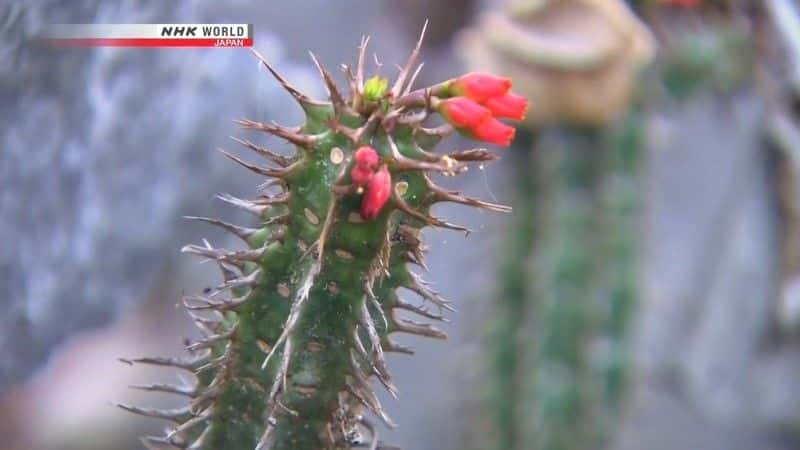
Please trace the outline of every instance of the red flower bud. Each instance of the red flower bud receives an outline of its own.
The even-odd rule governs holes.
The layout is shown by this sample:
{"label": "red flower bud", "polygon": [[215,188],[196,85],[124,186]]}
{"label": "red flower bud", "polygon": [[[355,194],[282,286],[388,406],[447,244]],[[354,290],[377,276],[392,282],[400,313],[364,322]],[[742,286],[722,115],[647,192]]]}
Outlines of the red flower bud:
{"label": "red flower bud", "polygon": [[492,117],[489,118],[470,130],[473,138],[483,141],[506,147],[509,146],[515,135],[515,128],[505,124]]}
{"label": "red flower bud", "polygon": [[365,186],[367,184],[374,174],[373,170],[356,165],[351,171],[351,178],[353,186],[357,188]]}
{"label": "red flower bud", "polygon": [[503,96],[511,89],[512,83],[509,78],[501,77],[491,74],[474,72],[463,75],[450,83],[449,88],[451,95],[456,96],[465,96],[479,103],[483,103],[490,98]]}
{"label": "red flower bud", "polygon": [[494,117],[503,118],[507,118],[517,120],[523,120],[525,116],[528,106],[528,102],[526,98],[509,92],[501,97],[493,97],[488,99],[485,103],[486,108],[490,110]]}
{"label": "red flower bud", "polygon": [[371,220],[378,216],[383,207],[389,199],[392,186],[391,177],[390,173],[385,165],[372,176],[367,185],[362,200],[360,212],[361,216],[364,220]]}
{"label": "red flower bud", "polygon": [[379,163],[379,156],[376,151],[372,148],[368,146],[362,146],[355,152],[354,157],[355,162],[356,166],[368,169],[375,170]]}
{"label": "red flower bud", "polygon": [[354,166],[351,171],[351,178],[353,186],[357,188],[361,188],[365,186],[372,177],[380,161],[379,155],[377,153],[374,149],[368,146],[362,146],[354,154]]}
{"label": "red flower bud", "polygon": [[485,120],[491,117],[491,111],[472,100],[464,97],[454,97],[440,102],[439,111],[445,119],[457,128],[473,128]]}

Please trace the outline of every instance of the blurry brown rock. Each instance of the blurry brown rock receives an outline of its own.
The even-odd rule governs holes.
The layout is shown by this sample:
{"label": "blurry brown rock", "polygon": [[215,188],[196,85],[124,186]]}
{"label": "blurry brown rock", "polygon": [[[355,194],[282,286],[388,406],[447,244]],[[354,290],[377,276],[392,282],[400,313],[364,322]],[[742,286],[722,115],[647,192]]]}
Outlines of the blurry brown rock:
{"label": "blurry brown rock", "polygon": [[503,11],[484,14],[476,26],[462,35],[459,44],[464,59],[472,69],[509,74],[514,81],[516,90],[528,97],[531,103],[528,122],[532,125],[564,122],[578,124],[604,124],[614,119],[625,110],[630,100],[637,71],[653,57],[654,40],[650,32],[622,0],[512,0],[507,3]]}

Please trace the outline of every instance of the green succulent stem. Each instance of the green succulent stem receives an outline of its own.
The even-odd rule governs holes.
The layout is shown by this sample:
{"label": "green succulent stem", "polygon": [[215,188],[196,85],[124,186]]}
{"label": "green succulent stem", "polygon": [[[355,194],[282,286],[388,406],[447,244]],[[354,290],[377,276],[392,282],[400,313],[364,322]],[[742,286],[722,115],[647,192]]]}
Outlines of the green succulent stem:
{"label": "green succulent stem", "polygon": [[[450,304],[424,284],[409,265],[424,265],[421,230],[428,226],[466,230],[429,214],[433,204],[446,201],[505,213],[511,208],[470,198],[436,185],[430,174],[457,175],[469,164],[493,161],[495,156],[482,148],[441,155],[430,151],[452,128],[427,128],[422,124],[431,112],[428,101],[418,103],[419,91],[410,91],[419,44],[392,87],[371,85],[366,93],[363,70],[367,43],[363,41],[356,71],[346,68],[350,95],[345,99],[327,70],[312,56],[328,89],[329,101],[314,101],[294,88],[259,55],[264,65],[305,111],[305,123],[295,128],[246,120],[238,121],[244,129],[276,136],[294,145],[296,153],[289,158],[244,139],[236,140],[271,164],[267,166],[250,163],[228,152],[222,152],[233,161],[271,180],[262,195],[250,201],[223,194],[220,198],[255,215],[255,227],[247,228],[212,219],[198,218],[238,235],[246,245],[240,250],[216,249],[209,244],[185,246],[184,251],[217,262],[225,281],[208,293],[184,297],[184,304],[206,337],[190,344],[191,360],[142,358],[132,362],[178,367],[195,375],[192,386],[147,386],[148,390],[181,393],[192,398],[187,406],[170,412],[119,405],[132,412],[171,420],[175,424],[165,436],[143,438],[146,447],[163,449],[298,450],[384,448],[370,415],[394,427],[371,387],[375,379],[394,395],[396,389],[385,359],[387,352],[413,353],[391,339],[396,332],[443,339],[447,336],[430,324],[412,321],[395,313],[400,310],[438,321]],[[391,174],[391,196],[375,218],[364,219],[362,204],[366,199],[350,181],[354,152],[364,145],[373,147]],[[400,287],[417,294],[419,302],[400,297]]]}

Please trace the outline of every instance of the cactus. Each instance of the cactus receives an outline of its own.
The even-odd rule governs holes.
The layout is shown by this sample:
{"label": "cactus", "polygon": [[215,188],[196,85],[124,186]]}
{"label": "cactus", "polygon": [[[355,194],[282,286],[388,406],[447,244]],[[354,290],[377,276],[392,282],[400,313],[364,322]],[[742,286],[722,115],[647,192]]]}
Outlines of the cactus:
{"label": "cactus", "polygon": [[566,127],[542,129],[537,133],[531,151],[514,153],[517,202],[498,276],[500,282],[489,333],[486,339],[487,369],[485,405],[490,412],[486,439],[473,448],[494,449],[572,450],[582,448],[606,448],[618,425],[629,391],[631,317],[635,303],[636,218],[638,209],[637,178],[642,141],[640,113],[633,112],[609,129]]}
{"label": "cactus", "polygon": [[532,385],[528,389],[528,407],[532,409],[531,448],[539,450],[569,450],[589,447],[600,448],[595,437],[597,424],[590,408],[594,402],[596,379],[591,372],[589,346],[593,331],[592,314],[598,299],[595,292],[597,231],[595,192],[602,173],[600,165],[602,154],[597,147],[599,133],[595,130],[544,133],[539,146],[543,197],[539,203],[542,225],[540,244],[534,257],[536,270],[532,292],[534,314],[533,365],[529,368]]}
{"label": "cactus", "polygon": [[513,231],[507,233],[506,251],[498,278],[500,283],[492,329],[486,340],[489,374],[487,403],[495,413],[488,424],[490,441],[479,448],[557,450],[601,448],[617,424],[626,389],[629,314],[634,300],[632,258],[635,242],[631,233],[631,210],[636,198],[628,193],[637,165],[620,166],[620,153],[626,147],[610,129],[623,119],[636,92],[637,72],[652,58],[655,39],[623,0],[506,0],[501,8],[485,13],[460,39],[460,49],[469,66],[515,74],[516,87],[537,106],[526,122],[536,139],[526,160],[516,166],[514,187],[525,212],[514,216]]}
{"label": "cactus", "polygon": [[486,409],[491,412],[490,419],[491,431],[484,436],[474,436],[472,448],[512,450],[526,448],[522,439],[522,434],[527,425],[523,419],[523,400],[519,397],[529,380],[525,365],[530,345],[525,332],[533,312],[531,285],[529,278],[528,263],[538,244],[540,225],[538,218],[539,196],[539,180],[535,173],[535,157],[532,151],[519,151],[512,155],[514,172],[515,206],[505,237],[503,257],[497,274],[498,288],[485,342],[488,361],[486,378],[488,391],[485,399]]}
{"label": "cactus", "polygon": [[[217,262],[225,281],[202,295],[186,296],[182,302],[206,336],[188,345],[191,359],[141,358],[130,362],[168,366],[194,373],[197,382],[190,386],[147,385],[139,388],[188,396],[188,406],[166,411],[119,405],[130,412],[171,420],[175,424],[164,436],[142,438],[148,448],[295,450],[381,448],[376,427],[363,413],[368,410],[389,426],[393,425],[369,383],[375,377],[392,395],[397,391],[384,358],[386,352],[413,353],[390,338],[396,332],[445,339],[445,334],[428,323],[419,323],[397,316],[399,309],[436,321],[451,304],[427,286],[409,267],[412,263],[424,267],[421,231],[427,226],[469,231],[431,215],[430,208],[438,202],[451,202],[506,213],[510,208],[464,196],[436,185],[428,174],[457,175],[466,170],[469,163],[493,161],[497,156],[482,148],[437,155],[429,150],[454,129],[469,134],[484,127],[493,116],[472,118],[469,126],[457,122],[426,129],[425,121],[433,112],[446,110],[443,99],[458,97],[455,79],[423,89],[412,90],[422,37],[392,86],[377,77],[364,81],[366,39],[362,41],[357,68],[344,67],[350,94],[346,100],[329,73],[312,55],[330,96],[327,102],[313,100],[293,87],[256,52],[263,65],[296,100],[305,113],[305,124],[296,128],[244,120],[238,122],[245,129],[269,133],[295,145],[297,154],[289,158],[242,139],[236,140],[273,164],[265,168],[223,151],[229,159],[265,177],[264,194],[251,201],[224,195],[219,198],[256,215],[259,223],[251,229],[213,219],[199,218],[235,234],[247,245],[242,251],[213,248],[210,244],[185,246],[184,251]],[[482,139],[504,144],[514,130],[498,121]],[[411,290],[436,309],[401,299],[398,288]]]}

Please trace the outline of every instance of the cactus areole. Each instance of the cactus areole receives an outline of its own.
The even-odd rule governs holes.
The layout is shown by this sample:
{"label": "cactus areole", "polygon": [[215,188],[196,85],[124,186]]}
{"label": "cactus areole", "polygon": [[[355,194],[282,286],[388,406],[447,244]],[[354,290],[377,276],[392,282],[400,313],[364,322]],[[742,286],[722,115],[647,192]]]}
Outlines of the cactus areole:
{"label": "cactus areole", "polygon": [[[263,167],[223,151],[226,157],[269,179],[271,192],[249,201],[225,195],[219,198],[255,214],[257,226],[252,229],[206,218],[197,218],[231,231],[247,245],[241,250],[217,249],[208,244],[187,246],[182,250],[217,262],[225,281],[208,293],[184,297],[183,303],[206,337],[188,345],[189,359],[142,358],[126,361],[175,367],[193,373],[193,384],[187,386],[149,385],[138,388],[188,396],[188,406],[174,410],[158,410],[119,405],[127,411],[170,420],[174,424],[164,436],[142,438],[146,446],[153,449],[300,450],[382,448],[371,415],[394,427],[369,383],[375,379],[394,395],[396,390],[385,360],[385,352],[413,353],[391,339],[395,332],[445,339],[445,334],[429,324],[408,320],[396,314],[399,309],[435,321],[450,304],[421,281],[409,265],[424,265],[420,231],[427,226],[466,230],[430,214],[430,208],[438,202],[451,202],[507,213],[508,207],[470,198],[435,185],[430,174],[456,175],[466,170],[468,164],[496,160],[496,155],[484,149],[461,150],[445,154],[432,153],[432,147],[455,129],[450,123],[426,129],[427,118],[436,113],[435,105],[449,96],[447,86],[452,80],[424,89],[412,90],[420,42],[391,86],[378,81],[364,82],[365,38],[355,70],[343,65],[348,82],[348,97],[335,85],[329,72],[312,56],[330,95],[328,101],[315,101],[295,89],[256,52],[262,63],[305,111],[305,122],[296,128],[241,119],[242,128],[280,137],[297,147],[293,158],[280,155],[247,140],[235,139],[269,163]],[[400,298],[399,287],[418,294],[422,305]]]}

